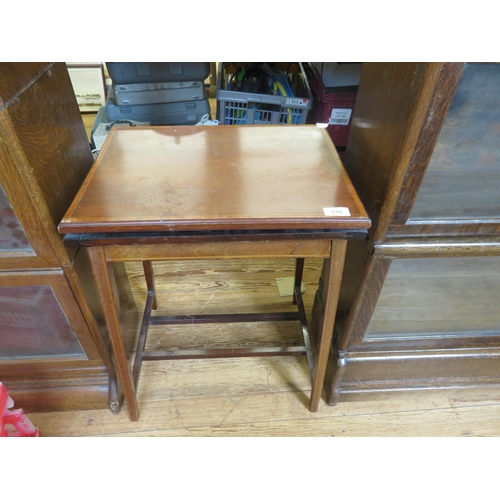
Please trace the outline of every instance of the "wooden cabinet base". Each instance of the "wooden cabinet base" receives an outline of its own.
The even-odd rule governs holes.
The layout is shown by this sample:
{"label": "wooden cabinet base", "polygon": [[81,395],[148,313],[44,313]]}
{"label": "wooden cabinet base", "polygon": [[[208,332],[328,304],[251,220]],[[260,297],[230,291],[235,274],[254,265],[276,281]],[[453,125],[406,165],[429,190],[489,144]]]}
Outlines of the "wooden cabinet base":
{"label": "wooden cabinet base", "polygon": [[[101,409],[110,408],[111,413],[118,413],[123,398],[118,393],[114,381],[110,381],[104,366],[55,368],[46,369],[38,363],[27,368],[26,374],[22,376],[18,373],[8,373],[8,366],[2,366],[0,373],[0,379],[8,389],[16,408],[22,408],[25,412],[46,411],[79,410]],[[33,376],[35,372],[39,372],[37,376]]]}
{"label": "wooden cabinet base", "polygon": [[482,389],[500,394],[500,373],[498,369],[500,361],[500,348],[490,348],[486,349],[455,349],[415,351],[373,351],[365,353],[337,353],[332,350],[328,371],[325,381],[325,387],[328,405],[334,405],[338,402],[360,400],[385,399],[396,397],[410,398],[436,391],[445,391],[451,394],[465,396],[467,392]]}
{"label": "wooden cabinet base", "polygon": [[[338,351],[339,337],[337,329],[333,337],[324,385],[327,403],[332,406],[342,401],[355,401],[380,400],[392,398],[410,398],[429,395],[433,391],[445,392],[451,396],[465,397],[468,393],[477,394],[478,388],[496,395],[500,394],[500,338],[495,335],[476,340],[475,346],[469,341],[469,347],[448,345],[434,348],[424,347],[425,338],[419,347],[414,341],[405,348],[401,343],[395,343],[392,347],[363,343],[344,351]],[[316,294],[312,313],[311,334],[314,341],[317,334],[317,323],[321,313],[323,299],[320,287]],[[460,344],[460,339],[455,339],[454,344]],[[342,316],[337,324],[343,325]],[[477,346],[481,341],[483,346]]]}

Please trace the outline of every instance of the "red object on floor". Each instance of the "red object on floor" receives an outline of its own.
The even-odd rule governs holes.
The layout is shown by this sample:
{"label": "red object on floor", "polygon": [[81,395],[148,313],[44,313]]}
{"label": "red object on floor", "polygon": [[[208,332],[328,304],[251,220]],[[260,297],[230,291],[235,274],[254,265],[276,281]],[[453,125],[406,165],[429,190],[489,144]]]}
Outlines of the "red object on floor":
{"label": "red object on floor", "polygon": [[41,432],[37,429],[25,415],[22,409],[14,410],[10,410],[14,404],[13,400],[11,399],[5,386],[0,381],[0,416],[1,420],[0,431],[0,437],[39,437]]}

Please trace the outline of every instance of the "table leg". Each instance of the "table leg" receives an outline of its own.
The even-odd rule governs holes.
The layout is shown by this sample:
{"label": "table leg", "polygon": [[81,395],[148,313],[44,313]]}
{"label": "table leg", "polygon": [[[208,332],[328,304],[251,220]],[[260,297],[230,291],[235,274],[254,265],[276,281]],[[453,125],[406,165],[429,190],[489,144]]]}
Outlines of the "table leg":
{"label": "table leg", "polygon": [[121,332],[120,311],[118,296],[113,270],[111,266],[107,261],[104,247],[91,247],[88,250],[96,285],[111,343],[115,357],[115,361],[127,404],[130,421],[137,421],[139,417],[135,385],[128,364],[126,349]]}
{"label": "table leg", "polygon": [[325,260],[325,279],[323,291],[323,304],[317,342],[317,353],[312,385],[310,404],[310,412],[317,412],[323,387],[333,331],[342,277],[347,241],[345,240],[332,240],[330,258]]}
{"label": "table leg", "polygon": [[157,309],[157,303],[155,286],[153,269],[151,261],[143,261],[143,266],[148,292],[153,292],[154,296],[152,307],[153,311]]}
{"label": "table leg", "polygon": [[[294,286],[294,291],[297,286],[301,288],[303,274],[304,262],[305,258],[297,258],[296,261],[295,271]],[[297,300],[295,295],[294,293],[293,300],[293,304],[297,304]]]}

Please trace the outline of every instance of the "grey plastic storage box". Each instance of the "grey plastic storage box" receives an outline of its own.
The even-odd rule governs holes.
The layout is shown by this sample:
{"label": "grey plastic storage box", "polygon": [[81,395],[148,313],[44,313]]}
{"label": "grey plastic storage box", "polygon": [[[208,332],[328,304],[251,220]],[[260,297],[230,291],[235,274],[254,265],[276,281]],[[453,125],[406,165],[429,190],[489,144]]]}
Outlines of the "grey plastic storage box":
{"label": "grey plastic storage box", "polygon": [[210,114],[210,106],[207,98],[202,100],[167,103],[135,105],[120,106],[114,103],[112,87],[109,92],[106,104],[106,113],[107,117],[110,122],[120,120],[148,121],[153,125],[192,125],[197,123],[206,114]]}
{"label": "grey plastic storage box", "polygon": [[210,74],[210,62],[106,62],[106,66],[110,77],[114,84],[148,83],[165,82],[177,82],[204,81]]}
{"label": "grey plastic storage box", "polygon": [[296,76],[299,80],[301,90],[295,96],[285,96],[227,90],[230,78],[227,72],[228,63],[219,63],[216,94],[217,104],[217,118],[221,124],[306,124],[307,116],[313,105],[313,95],[302,64],[298,63],[299,71]]}
{"label": "grey plastic storage box", "polygon": [[113,92],[116,105],[121,105],[154,104],[158,103],[177,102],[196,100],[201,100],[206,97],[204,83],[203,81],[195,81],[191,82],[166,82],[152,83],[130,84],[113,84]]}

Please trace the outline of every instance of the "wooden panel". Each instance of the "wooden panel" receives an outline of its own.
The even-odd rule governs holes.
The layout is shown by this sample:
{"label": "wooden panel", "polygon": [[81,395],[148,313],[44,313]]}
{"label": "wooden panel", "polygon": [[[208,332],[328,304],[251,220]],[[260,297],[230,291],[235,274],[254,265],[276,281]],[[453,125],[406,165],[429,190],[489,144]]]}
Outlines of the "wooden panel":
{"label": "wooden panel", "polygon": [[[369,241],[349,241],[348,243],[340,296],[337,314],[335,322],[335,328],[338,340],[341,346],[347,346],[351,341],[351,337],[354,330],[353,323],[359,326],[359,321],[362,317],[367,324],[366,314],[359,310],[365,296],[372,298],[376,296],[376,291],[371,288],[367,290],[366,285],[373,271],[370,265],[371,260],[372,246]],[[317,301],[322,301],[322,295],[319,295]]]}
{"label": "wooden panel", "polygon": [[[365,212],[345,173],[327,132],[316,127],[306,125],[299,127],[266,126],[168,127],[113,129],[91,173],[59,227],[61,233],[186,230],[267,229],[305,229],[368,228],[370,224]],[[346,207],[351,215],[324,215],[325,207]]]}
{"label": "wooden panel", "polygon": [[57,411],[101,409],[112,415],[108,408],[109,402],[109,381],[107,372],[100,361],[76,361],[39,360],[41,361],[26,361],[20,365],[15,362],[3,361],[0,367],[0,379],[8,389],[15,403],[15,408],[22,408],[26,411]]}
{"label": "wooden panel", "polygon": [[366,329],[371,320],[374,309],[378,303],[379,295],[384,284],[386,277],[391,265],[391,260],[378,256],[369,258],[364,269],[362,282],[356,293],[355,301],[349,314],[344,330],[339,332],[339,349],[343,350],[348,348],[351,344],[359,344],[364,341]]}
{"label": "wooden panel", "polygon": [[106,248],[106,254],[108,261],[179,260],[190,259],[222,259],[294,257],[329,257],[331,242],[327,240],[302,241],[237,242],[211,243],[190,243],[158,245],[111,246]]}
{"label": "wooden panel", "polygon": [[[16,80],[17,71],[5,71],[4,84],[12,87],[18,85],[18,92],[9,105],[0,110],[0,151],[2,169],[0,181],[38,257],[33,256],[22,260],[20,255],[14,256],[2,255],[2,268],[8,266],[20,268],[33,267],[57,267],[60,263],[68,265],[74,252],[65,248],[57,231],[57,226],[78,190],[93,162],[93,158],[71,85],[65,64],[55,63],[45,67],[27,87],[22,86],[22,80]],[[17,259],[6,263],[7,256]],[[30,70],[28,62],[24,71]]]}
{"label": "wooden panel", "polygon": [[49,66],[50,63],[36,62],[28,63],[4,62],[0,64],[0,111],[9,104],[11,100],[31,84],[34,79]]}
{"label": "wooden panel", "polygon": [[[407,63],[366,63],[364,68],[353,121],[351,140],[344,163],[373,221],[372,233],[375,243],[382,242],[388,232],[389,236],[410,235],[490,235],[500,232],[497,216],[500,212],[495,191],[498,162],[497,118],[495,114],[496,76],[500,70],[499,64],[434,63],[416,64],[411,72]],[[380,219],[380,230],[374,230]]]}
{"label": "wooden panel", "polygon": [[453,390],[479,388],[500,388],[500,375],[498,368],[500,354],[498,350],[482,350],[450,349],[446,351],[430,351],[391,353],[381,352],[363,355],[350,354],[346,358],[346,369],[342,378],[340,389],[340,401],[345,400],[379,398],[384,394],[386,398],[403,391],[426,391]]}
{"label": "wooden panel", "polygon": [[0,252],[0,269],[45,268],[59,267],[59,262],[46,235],[44,222],[39,218],[39,212],[35,207],[24,183],[20,176],[11,152],[16,148],[10,146],[12,138],[7,133],[9,129],[9,124],[4,115],[0,112],[0,183],[14,211],[15,215],[24,231],[33,250],[29,252],[14,252],[4,251]]}
{"label": "wooden panel", "polygon": [[372,220],[372,228],[370,232],[376,242],[383,240],[395,208],[404,178],[414,152],[427,111],[433,95],[435,84],[440,74],[442,63],[364,63],[344,164]]}
{"label": "wooden panel", "polygon": [[489,238],[467,237],[461,238],[457,237],[423,238],[414,238],[388,239],[383,243],[377,245],[374,250],[375,255],[397,258],[438,257],[451,257],[500,256],[500,237],[490,236]]}
{"label": "wooden panel", "polygon": [[85,378],[80,379],[80,385],[63,385],[66,381],[61,377],[58,387],[43,387],[41,384],[31,388],[17,388],[15,383],[9,383],[9,392],[15,403],[16,407],[22,408],[26,412],[42,411],[43,412],[54,411],[97,410],[102,409],[111,415],[111,413],[108,408],[109,404],[109,388],[106,374],[102,374],[100,381],[93,384],[90,383],[84,384]]}
{"label": "wooden panel", "polygon": [[13,158],[22,180],[40,214],[48,235],[55,240],[53,244],[56,250],[64,251],[64,247],[57,236],[56,227],[75,196],[93,162],[93,158],[65,64],[56,63],[39,76],[37,80],[3,111],[9,119],[9,129],[4,131],[4,140],[8,143]]}

